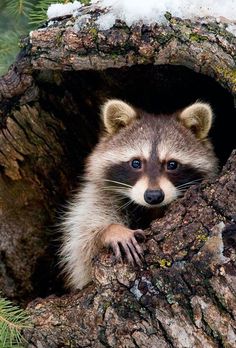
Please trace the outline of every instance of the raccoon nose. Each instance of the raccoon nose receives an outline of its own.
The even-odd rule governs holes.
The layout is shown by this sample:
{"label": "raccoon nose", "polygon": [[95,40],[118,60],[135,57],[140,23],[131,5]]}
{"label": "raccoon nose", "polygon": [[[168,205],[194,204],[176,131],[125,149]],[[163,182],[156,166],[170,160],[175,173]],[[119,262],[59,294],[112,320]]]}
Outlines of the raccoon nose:
{"label": "raccoon nose", "polygon": [[144,194],[144,198],[147,203],[152,205],[160,203],[164,200],[164,192],[160,189],[158,190],[146,190]]}

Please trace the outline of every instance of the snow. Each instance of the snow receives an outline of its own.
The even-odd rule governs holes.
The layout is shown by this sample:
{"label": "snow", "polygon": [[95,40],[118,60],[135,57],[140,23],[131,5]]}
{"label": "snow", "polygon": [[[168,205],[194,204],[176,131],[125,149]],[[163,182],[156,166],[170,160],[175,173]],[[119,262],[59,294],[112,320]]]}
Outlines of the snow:
{"label": "snow", "polygon": [[[155,22],[162,23],[166,22],[165,13],[169,12],[174,16],[182,18],[187,18],[191,19],[195,17],[214,17],[217,19],[224,18],[236,22],[236,0],[197,0],[193,1],[189,0],[91,0],[91,4],[106,9],[106,12],[99,17],[97,21],[97,25],[102,31],[110,28],[115,24],[115,20],[118,19],[124,20],[127,24],[129,26],[136,22],[141,20],[145,23],[151,23]],[[49,19],[59,16],[63,16],[71,14],[76,14],[82,5],[79,1],[74,1],[73,3],[59,4],[53,4],[49,6],[47,13]],[[230,28],[231,30],[235,28]]]}
{"label": "snow", "polygon": [[211,16],[216,18],[223,17],[227,18],[231,20],[236,20],[236,0],[196,0],[194,1],[188,0],[117,0],[92,0],[92,3],[97,4],[101,7],[109,8],[109,13],[101,16],[97,22],[101,30],[109,29],[115,22],[115,18],[120,19],[125,21],[129,26],[138,21],[141,20],[145,23],[157,22],[161,23],[165,22],[165,13],[169,12],[174,16],[182,18],[206,17]]}
{"label": "snow", "polygon": [[111,12],[109,12],[105,14],[100,16],[96,22],[98,26],[101,30],[105,30],[109,29],[114,25],[116,18],[117,18],[115,14]]}
{"label": "snow", "polygon": [[227,32],[228,31],[234,35],[235,37],[236,35],[236,24],[229,24],[227,28]]}
{"label": "snow", "polygon": [[74,1],[73,3],[71,2],[64,4],[60,4],[58,3],[50,5],[47,11],[47,15],[48,19],[52,19],[53,18],[62,16],[71,15],[81,7],[83,5],[78,1]]}

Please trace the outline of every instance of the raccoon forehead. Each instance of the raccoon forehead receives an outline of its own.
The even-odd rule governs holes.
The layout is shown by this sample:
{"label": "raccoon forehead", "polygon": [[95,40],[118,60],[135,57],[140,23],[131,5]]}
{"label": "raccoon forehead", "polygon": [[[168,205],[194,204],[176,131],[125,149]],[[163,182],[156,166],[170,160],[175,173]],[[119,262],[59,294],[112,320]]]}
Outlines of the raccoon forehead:
{"label": "raccoon forehead", "polygon": [[182,164],[187,165],[191,165],[191,166],[199,169],[203,168],[207,170],[211,168],[213,164],[209,160],[209,156],[207,156],[206,149],[203,149],[200,144],[190,144],[189,139],[185,142],[180,142],[176,144],[170,139],[165,139],[165,141],[162,141],[157,144],[157,151],[160,162],[164,162],[172,159],[177,161]]}
{"label": "raccoon forehead", "polygon": [[103,161],[103,165],[115,164],[119,162],[126,162],[133,158],[139,158],[149,160],[154,153],[158,162],[164,162],[173,159],[183,164],[187,164],[199,169],[209,170],[212,166],[211,160],[210,162],[207,148],[200,143],[191,133],[191,132],[182,126],[177,121],[172,118],[161,117],[157,118],[149,116],[138,120],[132,125],[124,129],[117,134],[101,143],[98,149],[98,156]]}
{"label": "raccoon forehead", "polygon": [[132,158],[143,158],[148,160],[150,156],[151,149],[152,147],[151,143],[143,142],[142,144],[141,140],[139,143],[138,140],[136,144],[132,144],[132,146],[128,145],[113,147],[113,146],[102,155],[103,159],[108,161],[109,162],[117,163],[118,161],[121,162],[126,162],[128,161]]}

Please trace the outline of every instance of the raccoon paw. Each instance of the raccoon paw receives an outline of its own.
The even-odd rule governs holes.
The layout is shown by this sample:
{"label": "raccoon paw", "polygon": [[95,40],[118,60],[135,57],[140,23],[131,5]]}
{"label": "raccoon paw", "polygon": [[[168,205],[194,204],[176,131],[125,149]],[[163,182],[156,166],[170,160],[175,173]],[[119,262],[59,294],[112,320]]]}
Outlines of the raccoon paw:
{"label": "raccoon paw", "polygon": [[137,241],[143,241],[145,238],[144,232],[141,230],[132,230],[125,227],[121,225],[116,225],[114,224],[109,226],[105,232],[104,239],[104,244],[112,249],[114,253],[116,260],[122,262],[123,256],[130,264],[134,266],[136,264],[140,266],[142,265],[143,252],[142,248]]}

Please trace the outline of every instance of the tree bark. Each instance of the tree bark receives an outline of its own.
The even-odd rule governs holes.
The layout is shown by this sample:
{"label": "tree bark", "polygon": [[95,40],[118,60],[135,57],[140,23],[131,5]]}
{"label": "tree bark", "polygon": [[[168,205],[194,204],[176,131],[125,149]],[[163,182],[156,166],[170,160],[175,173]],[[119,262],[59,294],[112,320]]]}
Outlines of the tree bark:
{"label": "tree bark", "polygon": [[147,239],[145,243],[145,258],[142,269],[131,269],[126,265],[114,264],[112,256],[104,252],[94,263],[94,283],[76,294],[35,300],[28,307],[33,323],[32,329],[25,331],[25,337],[29,343],[28,347],[149,347],[235,347],[236,341],[236,278],[235,265],[236,227],[235,221],[236,201],[236,152],[234,151],[218,179],[212,183],[205,183],[198,187],[191,188],[184,197],[170,207],[164,218],[153,222],[147,233]]}
{"label": "tree bark", "polygon": [[59,212],[70,192],[78,183],[77,176],[82,174],[83,160],[97,141],[100,127],[98,114],[101,103],[110,97],[122,98],[150,112],[172,112],[199,99],[205,99],[213,104],[216,117],[212,138],[222,164],[235,147],[235,128],[236,122],[234,105],[236,93],[236,37],[227,30],[228,23],[211,19],[182,20],[167,14],[165,24],[146,25],[139,23],[129,27],[119,20],[110,30],[100,31],[95,20],[105,11],[93,6],[83,8],[77,17],[68,16],[50,21],[22,41],[23,49],[7,74],[0,79],[0,285],[5,296],[24,303],[38,296],[54,295],[48,298],[35,300],[28,306],[34,327],[23,332],[31,347],[147,347],[235,347],[236,278],[235,280],[235,184],[236,154],[232,154],[219,178],[213,183],[205,183],[188,191],[183,199],[172,205],[163,218],[151,224],[145,244],[145,261],[142,269],[131,270],[125,265],[114,265],[111,255],[105,253],[98,257],[94,266],[94,283],[77,294],[55,297],[62,290],[56,266],[57,235],[54,226],[58,220]]}

